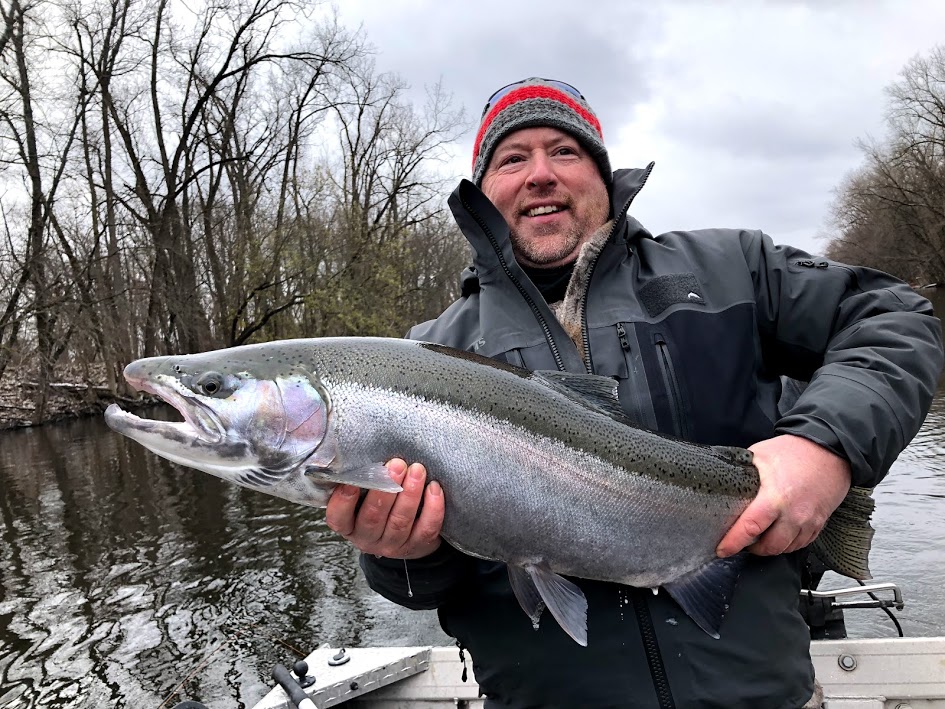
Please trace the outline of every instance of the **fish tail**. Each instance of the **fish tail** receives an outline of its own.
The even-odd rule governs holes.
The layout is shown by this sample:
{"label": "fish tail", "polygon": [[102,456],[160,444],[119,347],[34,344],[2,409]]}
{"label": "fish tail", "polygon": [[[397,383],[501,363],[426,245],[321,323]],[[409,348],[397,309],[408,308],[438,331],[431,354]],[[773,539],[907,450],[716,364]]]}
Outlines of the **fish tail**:
{"label": "fish tail", "polygon": [[875,529],[870,524],[870,518],[875,506],[875,502],[869,489],[860,487],[851,487],[847,495],[828,520],[824,528],[811,547],[814,554],[818,556],[828,568],[848,577],[861,580],[872,578],[869,568],[868,558]]}

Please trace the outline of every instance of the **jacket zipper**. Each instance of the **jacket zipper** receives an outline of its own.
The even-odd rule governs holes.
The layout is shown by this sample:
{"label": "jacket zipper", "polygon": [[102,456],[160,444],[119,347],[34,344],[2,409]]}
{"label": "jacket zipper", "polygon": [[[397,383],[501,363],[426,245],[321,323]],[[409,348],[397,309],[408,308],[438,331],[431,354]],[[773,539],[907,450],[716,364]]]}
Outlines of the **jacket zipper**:
{"label": "jacket zipper", "polygon": [[496,238],[479,214],[469,206],[465,199],[461,199],[463,206],[473,217],[487,237],[497,256],[503,271],[525,300],[541,328],[559,371],[567,371],[550,328],[536,303],[512,272],[505,260]]}
{"label": "jacket zipper", "polygon": [[642,403],[647,397],[647,393],[642,385],[641,378],[634,373],[634,366],[632,360],[632,346],[624,323],[618,322],[616,326],[616,331],[628,372],[629,394],[628,398],[621,398],[625,406],[630,406],[641,424],[643,423]]}
{"label": "jacket zipper", "polygon": [[[675,704],[665,669],[648,604],[645,595],[645,590],[639,592],[635,590],[631,594],[633,606],[652,679],[659,703],[660,709],[675,709]],[[581,329],[585,350],[584,362],[586,371],[592,374],[593,368],[587,316],[587,295],[592,277],[600,256],[600,252],[588,267],[587,285],[582,296],[581,314]],[[615,219],[607,241],[611,240],[620,222],[626,215],[632,202],[645,184],[655,164],[651,162],[647,167],[642,179],[636,190],[630,195],[619,214]],[[626,331],[621,322],[617,329],[621,347],[628,352],[630,347]]]}
{"label": "jacket zipper", "polygon": [[650,592],[646,589],[633,589],[631,593],[632,602],[638,621],[645,652],[658,700],[660,709],[675,709],[675,704],[660,652],[652,619],[645,595]]}
{"label": "jacket zipper", "polygon": [[689,433],[682,412],[682,401],[674,368],[668,345],[662,334],[657,333],[654,337],[654,341],[658,354],[658,360],[666,389],[670,396],[670,410],[674,428],[674,434],[685,439]]}
{"label": "jacket zipper", "polygon": [[[593,274],[603,249],[602,249],[588,265],[587,283],[582,297],[581,314],[581,331],[585,349],[584,363],[587,373],[592,374],[594,371],[589,338],[589,329],[587,319],[587,296]],[[620,222],[626,215],[632,202],[645,184],[656,163],[650,162],[647,167],[640,183],[626,201],[621,211],[615,219],[606,242],[611,240]]]}

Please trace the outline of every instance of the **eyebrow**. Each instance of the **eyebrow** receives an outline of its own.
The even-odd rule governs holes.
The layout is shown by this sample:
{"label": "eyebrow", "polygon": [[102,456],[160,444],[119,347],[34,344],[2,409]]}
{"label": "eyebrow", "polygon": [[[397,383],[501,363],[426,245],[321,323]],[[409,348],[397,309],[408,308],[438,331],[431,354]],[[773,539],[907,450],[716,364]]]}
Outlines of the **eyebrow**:
{"label": "eyebrow", "polygon": [[[544,143],[542,147],[554,147],[566,143],[571,143],[576,146],[580,147],[581,145],[577,139],[569,135],[564,135]],[[495,153],[497,153],[508,150],[526,150],[528,146],[524,141],[513,141],[500,146],[496,148]]]}

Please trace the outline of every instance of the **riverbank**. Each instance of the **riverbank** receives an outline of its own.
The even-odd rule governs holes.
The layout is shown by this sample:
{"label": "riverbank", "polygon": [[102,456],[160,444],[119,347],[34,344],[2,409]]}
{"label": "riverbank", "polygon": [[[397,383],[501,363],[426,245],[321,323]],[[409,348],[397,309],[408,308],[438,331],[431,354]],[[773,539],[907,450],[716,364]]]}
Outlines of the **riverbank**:
{"label": "riverbank", "polygon": [[114,394],[105,383],[104,369],[101,365],[79,368],[65,367],[57,370],[50,385],[43,417],[38,422],[33,421],[36,402],[37,374],[31,367],[10,365],[0,379],[0,430],[33,426],[84,416],[100,415],[109,403],[118,402],[124,404],[140,405],[144,403],[142,399],[124,397]]}

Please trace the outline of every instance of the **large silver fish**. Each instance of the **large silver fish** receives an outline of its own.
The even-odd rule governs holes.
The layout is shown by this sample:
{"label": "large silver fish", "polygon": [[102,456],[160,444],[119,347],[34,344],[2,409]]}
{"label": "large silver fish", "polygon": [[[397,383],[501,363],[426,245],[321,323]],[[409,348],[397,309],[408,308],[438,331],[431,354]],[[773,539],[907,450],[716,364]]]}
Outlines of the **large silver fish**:
{"label": "large silver fish", "polygon": [[[110,405],[105,414],[109,426],[167,459],[300,504],[324,507],[336,483],[399,492],[383,464],[394,456],[423,463],[444,489],[446,509],[442,536],[458,549],[477,557],[507,562],[514,594],[535,624],[545,606],[574,640],[586,645],[586,600],[578,585],[562,575],[666,590],[702,629],[717,637],[744,555],[719,560],[714,554],[717,543],[758,492],[759,478],[748,450],[691,444],[632,426],[619,409],[614,379],[557,372],[532,372],[439,345],[384,338],[329,338],[271,342],[191,355],[148,358],[131,363],[124,371],[130,385],[159,396],[183,414],[184,422],[148,421]],[[869,578],[868,554],[873,531],[868,522],[873,503],[866,491],[854,488],[819,537],[818,555],[836,571],[857,578]]]}

